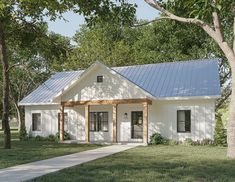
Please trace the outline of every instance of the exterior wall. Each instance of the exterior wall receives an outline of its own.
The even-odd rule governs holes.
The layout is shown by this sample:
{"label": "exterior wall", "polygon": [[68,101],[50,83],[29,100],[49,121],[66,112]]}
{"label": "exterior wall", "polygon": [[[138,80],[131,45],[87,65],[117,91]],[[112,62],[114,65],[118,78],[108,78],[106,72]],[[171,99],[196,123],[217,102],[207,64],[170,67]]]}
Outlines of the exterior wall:
{"label": "exterior wall", "polygon": [[[148,130],[149,138],[153,133],[158,132],[168,138],[178,140],[183,140],[187,138],[190,138],[194,140],[201,140],[205,138],[213,139],[214,128],[215,124],[215,100],[209,99],[208,100],[204,99],[204,100],[159,101],[153,101],[153,104],[149,106]],[[27,131],[34,136],[38,135],[45,136],[52,134],[56,134],[58,131],[58,118],[59,106],[25,106],[25,118]],[[119,104],[117,110],[117,138],[118,142],[130,142],[143,141],[141,140],[135,140],[131,139],[131,111],[142,111],[144,107],[140,104]],[[71,108],[65,108],[65,112],[68,112],[68,126],[64,126],[70,134],[72,138],[81,141],[85,141],[85,110],[84,106],[78,106]],[[90,112],[96,112],[107,111],[109,119],[109,127],[108,132],[90,132],[90,141],[103,141],[112,142],[112,105],[101,105],[99,106],[90,106]],[[183,110],[181,109],[191,110],[191,133],[177,133],[177,110]],[[42,123],[42,132],[32,132],[32,113],[41,113]],[[126,112],[127,114],[127,118],[123,117]]]}
{"label": "exterior wall", "polygon": [[[183,140],[187,138],[191,138],[193,140],[201,140],[205,138],[213,139],[215,123],[215,100],[213,99],[196,100],[191,99],[191,100],[166,101],[153,101],[153,104],[149,108],[149,138],[153,133],[158,132],[164,136],[171,139],[179,140]],[[177,133],[177,110],[191,110],[191,133]]]}
{"label": "exterior wall", "polygon": [[112,140],[112,128],[113,130],[112,125],[112,106],[110,105],[101,105],[99,106],[90,106],[90,112],[108,112],[108,131],[106,132],[101,131],[97,132],[98,131],[94,132],[90,132],[90,141],[93,142],[100,142],[98,141],[105,142],[111,142]]}
{"label": "exterior wall", "polygon": [[[134,111],[143,111],[143,105],[141,104],[119,104],[117,110],[117,138],[118,142],[138,142],[143,140],[141,139],[131,139],[131,112]],[[125,118],[124,114],[127,113],[127,118]]]}
{"label": "exterior wall", "polygon": [[[123,99],[142,98],[146,98],[146,97],[140,89],[135,86],[131,84],[126,80],[122,78],[117,74],[115,75],[111,73],[100,66],[93,69],[96,69],[87,75],[83,77],[83,79],[75,85],[68,91],[64,93],[61,99],[63,101],[69,101],[90,100],[102,100]],[[104,78],[102,83],[97,83],[97,76],[101,76],[101,74]]]}
{"label": "exterior wall", "polygon": [[[51,134],[55,135],[58,131],[58,113],[60,112],[59,108],[60,107],[55,105],[52,105],[48,106],[25,106],[25,123],[28,134],[29,132],[32,136],[36,136],[38,135],[43,136],[47,136]],[[78,139],[83,137],[77,137],[79,131],[79,133],[80,133],[82,129],[81,124],[83,125],[83,123],[79,124],[77,121],[79,118],[79,113],[83,114],[84,110],[85,109],[79,108],[65,108],[65,113],[68,113],[68,125],[65,126],[65,131],[69,132],[71,136],[72,139]],[[41,131],[32,131],[32,113],[41,113]]]}

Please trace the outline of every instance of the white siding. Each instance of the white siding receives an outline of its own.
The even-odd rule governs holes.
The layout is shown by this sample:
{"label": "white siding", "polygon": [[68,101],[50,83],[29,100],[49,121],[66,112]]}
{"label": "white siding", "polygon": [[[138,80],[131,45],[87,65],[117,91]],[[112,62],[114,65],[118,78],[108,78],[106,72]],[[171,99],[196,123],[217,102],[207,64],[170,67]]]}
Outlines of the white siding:
{"label": "white siding", "polygon": [[[207,138],[213,139],[214,128],[215,124],[215,101],[212,99],[196,100],[190,99],[192,100],[164,101],[154,101],[152,105],[149,108],[149,138],[153,133],[158,132],[164,136],[171,139],[179,140],[183,140],[187,138],[190,138],[194,140],[201,140]],[[177,133],[177,110],[191,110],[191,133]]]}
{"label": "white siding", "polygon": [[[61,100],[64,101],[69,101],[90,100],[106,100],[119,99],[140,98],[144,98],[146,97],[140,89],[133,85],[129,83],[126,79],[122,78],[116,73],[116,75],[111,73],[103,68],[99,66],[100,67],[96,67],[93,71],[88,74],[68,91],[64,93]],[[102,83],[97,83],[97,76],[104,76],[103,81]]]}
{"label": "white siding", "polygon": [[[143,106],[140,104],[119,104],[117,110],[118,111],[117,118],[117,136],[118,142],[130,142],[141,141],[143,140],[135,139],[131,139],[131,112],[134,111],[143,111]],[[125,118],[124,114],[127,113],[127,118]]]}
{"label": "white siding", "polygon": [[106,132],[100,131],[98,132],[99,131],[94,132],[90,132],[90,141],[94,141],[111,142],[112,140],[112,106],[110,105],[103,105],[101,106],[90,106],[90,112],[108,112],[108,131]]}
{"label": "white siding", "polygon": [[[165,137],[177,140],[183,140],[187,138],[191,138],[194,140],[201,140],[205,138],[209,138],[213,139],[214,128],[215,124],[215,101],[211,99],[197,100],[190,99],[192,100],[170,101],[153,101],[153,104],[149,106],[149,138],[153,133],[157,132],[161,133]],[[50,134],[56,134],[58,129],[58,118],[59,106],[26,106],[25,109],[26,130],[34,135],[48,136]],[[131,139],[131,111],[142,111],[144,107],[140,104],[119,104],[117,110],[117,122],[118,142],[130,142],[139,141]],[[76,139],[80,141],[85,141],[85,110],[84,106],[77,106],[72,108],[65,108],[65,110],[68,114],[68,131],[72,137],[72,139]],[[103,141],[112,142],[112,105],[101,105],[99,106],[91,106],[90,111],[96,112],[100,112],[104,111],[108,112],[109,122],[109,127],[108,132],[90,132],[90,137],[91,141]],[[182,109],[191,110],[191,133],[177,133],[177,110]],[[32,113],[41,113],[42,123],[42,132],[32,132]],[[127,114],[127,118],[123,117],[126,112]]]}

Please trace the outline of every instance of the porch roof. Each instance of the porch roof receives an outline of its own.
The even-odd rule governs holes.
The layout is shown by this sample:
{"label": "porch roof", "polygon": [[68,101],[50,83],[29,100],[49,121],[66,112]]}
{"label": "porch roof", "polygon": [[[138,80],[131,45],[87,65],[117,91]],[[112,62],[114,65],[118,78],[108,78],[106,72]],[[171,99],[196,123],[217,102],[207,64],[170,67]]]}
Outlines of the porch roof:
{"label": "porch roof", "polygon": [[[154,64],[141,65],[118,67],[110,68],[122,76],[153,96],[157,99],[171,98],[176,97],[216,97],[220,96],[220,87],[218,65],[218,59],[208,59],[204,60],[194,60],[177,62]],[[80,71],[60,72],[53,75],[45,82],[30,94],[23,99],[18,105],[31,105],[48,104],[52,104],[52,99],[67,87],[71,82],[75,82],[82,74],[85,70],[78,70]]]}

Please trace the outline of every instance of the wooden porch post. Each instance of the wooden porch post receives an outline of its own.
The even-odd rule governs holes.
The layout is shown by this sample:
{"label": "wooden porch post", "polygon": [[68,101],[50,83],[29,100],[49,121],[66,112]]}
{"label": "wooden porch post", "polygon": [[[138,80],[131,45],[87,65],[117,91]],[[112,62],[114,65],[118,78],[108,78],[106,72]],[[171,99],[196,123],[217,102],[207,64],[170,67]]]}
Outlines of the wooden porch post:
{"label": "wooden porch post", "polygon": [[60,112],[60,141],[64,141],[64,107],[65,106],[61,105]]}
{"label": "wooden porch post", "polygon": [[88,144],[90,142],[89,127],[89,117],[90,109],[90,105],[85,105],[85,139]]}
{"label": "wooden porch post", "polygon": [[117,104],[113,104],[112,118],[113,124],[113,143],[117,143]]}
{"label": "wooden porch post", "polygon": [[148,144],[148,103],[143,103],[143,142],[144,144]]}

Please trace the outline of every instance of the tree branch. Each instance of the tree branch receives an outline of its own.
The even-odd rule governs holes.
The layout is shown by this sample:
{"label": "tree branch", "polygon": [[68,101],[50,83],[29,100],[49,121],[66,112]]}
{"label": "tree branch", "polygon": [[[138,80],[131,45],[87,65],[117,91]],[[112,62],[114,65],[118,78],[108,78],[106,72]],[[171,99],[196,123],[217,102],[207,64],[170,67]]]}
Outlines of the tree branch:
{"label": "tree branch", "polygon": [[217,39],[215,33],[215,32],[208,24],[201,20],[192,18],[188,18],[180,17],[166,10],[162,7],[161,6],[156,0],[143,0],[147,3],[154,8],[158,10],[164,14],[164,15],[168,17],[168,19],[174,20],[185,23],[194,24],[198,25],[199,26],[205,30],[212,38],[215,38],[218,40],[218,37]]}
{"label": "tree branch", "polygon": [[217,12],[215,10],[212,14],[214,27],[215,29],[215,33],[217,34],[218,40],[219,38],[222,43],[224,40],[224,38],[221,31],[221,27],[219,17]]}
{"label": "tree branch", "polygon": [[186,23],[193,24],[200,26],[212,39],[216,41],[216,42],[224,53],[228,59],[229,62],[231,66],[235,67],[235,62],[233,61],[231,61],[235,59],[235,53],[231,47],[229,46],[227,42],[223,41],[224,40],[220,38],[215,30],[209,25],[203,21],[198,19],[188,18],[180,17],[168,11],[161,6],[157,0],[143,0],[147,3],[152,7],[161,12],[170,19],[173,20],[180,22]]}
{"label": "tree branch", "polygon": [[138,24],[135,24],[131,27],[137,27],[144,26],[150,24],[154,22],[160,21],[166,19],[170,19],[170,18],[166,16],[161,16],[163,17],[160,17],[156,19],[142,23]]}

